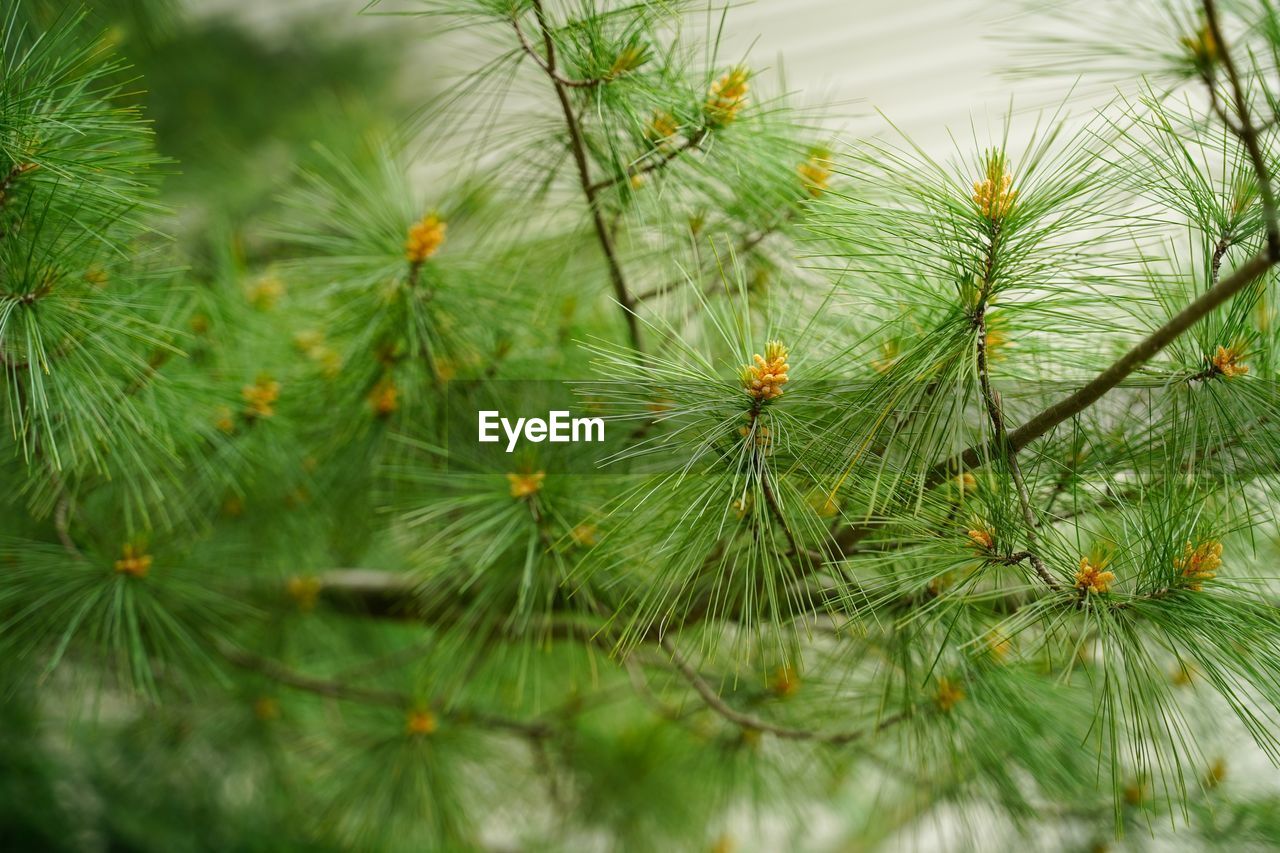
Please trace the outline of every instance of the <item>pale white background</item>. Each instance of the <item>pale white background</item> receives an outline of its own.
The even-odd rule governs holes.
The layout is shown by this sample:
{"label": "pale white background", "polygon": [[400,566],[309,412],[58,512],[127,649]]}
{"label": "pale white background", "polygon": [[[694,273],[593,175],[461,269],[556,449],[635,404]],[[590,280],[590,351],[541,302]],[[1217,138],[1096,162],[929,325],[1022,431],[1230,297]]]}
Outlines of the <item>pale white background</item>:
{"label": "pale white background", "polygon": [[[1015,113],[1030,121],[1030,113],[1065,102],[1075,82],[1065,75],[1049,78],[1012,77],[1006,72],[1029,61],[1016,38],[1044,18],[1029,0],[757,0],[730,7],[721,54],[726,64],[746,57],[752,66],[776,80],[781,74],[801,105],[823,109],[837,128],[857,137],[885,131],[887,117],[933,153],[950,151],[949,130],[969,136],[970,122],[997,130],[1012,101]],[[346,30],[384,26],[420,28],[425,40],[417,56],[422,68],[406,69],[406,76],[463,74],[475,62],[474,43],[465,32],[429,38],[436,25],[424,20],[358,15],[365,0],[186,0],[194,15],[231,15],[253,23],[270,38],[289,40],[292,19],[321,11]],[[1092,86],[1085,94],[1077,87],[1071,98],[1073,115],[1106,102],[1109,89]],[[413,9],[413,0],[386,0],[374,10]],[[1079,7],[1111,5],[1115,0],[1075,0]]]}

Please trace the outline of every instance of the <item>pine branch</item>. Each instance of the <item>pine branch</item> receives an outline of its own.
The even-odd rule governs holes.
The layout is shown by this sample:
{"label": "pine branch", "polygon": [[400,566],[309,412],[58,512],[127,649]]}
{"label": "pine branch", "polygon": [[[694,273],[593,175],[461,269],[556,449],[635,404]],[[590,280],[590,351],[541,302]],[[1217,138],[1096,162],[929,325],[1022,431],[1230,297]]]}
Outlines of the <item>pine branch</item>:
{"label": "pine branch", "polygon": [[362,568],[328,570],[318,576],[319,594],[328,604],[343,612],[400,619],[416,619],[420,616],[415,605],[415,585],[411,577],[398,573]]}
{"label": "pine branch", "polygon": [[134,396],[147,387],[165,365],[178,351],[171,348],[156,349],[148,359],[144,370],[136,376],[123,392],[125,397]]}
{"label": "pine branch", "polygon": [[[37,168],[36,164],[28,163],[15,163],[0,179],[0,209],[7,205],[9,197],[9,191],[19,177]],[[0,238],[5,233],[0,230]]]}
{"label": "pine branch", "polygon": [[[10,198],[10,191],[15,183],[20,177],[37,168],[37,164],[31,163],[14,163],[7,173],[0,180],[0,212],[2,214]],[[0,220],[0,240],[6,239],[11,230]]]}
{"label": "pine branch", "polygon": [[[801,550],[780,505],[770,480],[770,473],[765,458],[757,446],[752,449],[752,461],[758,475],[761,488],[769,513],[781,528],[788,544],[788,556],[800,555]],[[755,439],[755,430],[760,429],[759,418],[763,403],[762,399],[755,399],[749,413],[748,441]]]}
{"label": "pine branch", "polygon": [[400,708],[409,708],[413,706],[413,697],[399,692],[360,687],[314,677],[299,673],[275,661],[244,651],[225,643],[218,649],[222,656],[230,663],[239,668],[255,672],[278,684],[298,690],[329,698],[348,700],[365,704],[379,705]]}
{"label": "pine branch", "polygon": [[[1077,391],[1041,411],[1008,435],[1009,445],[1014,451],[1020,450],[1039,438],[1061,423],[1085,410],[1208,314],[1244,289],[1278,263],[1271,258],[1269,250],[1264,250],[1251,258],[1229,276],[1194,300],[1181,311]],[[1001,450],[993,441],[971,447],[934,467],[926,479],[928,486],[943,482],[953,471],[979,468],[985,459]]]}
{"label": "pine branch", "polygon": [[83,555],[70,533],[71,496],[61,478],[56,471],[51,471],[50,475],[53,481],[55,492],[58,496],[54,512],[54,522],[55,530],[61,544],[70,555],[77,559],[83,559]]}
{"label": "pine branch", "polygon": [[[1088,383],[1069,396],[1043,410],[1009,435],[1009,447],[1015,453],[1059,424],[1085,410],[1208,314],[1244,289],[1280,262],[1280,234],[1270,172],[1261,151],[1244,88],[1219,24],[1215,0],[1203,0],[1205,14],[1220,60],[1227,72],[1240,122],[1232,122],[1218,104],[1211,79],[1206,77],[1213,106],[1228,129],[1241,139],[1258,180],[1268,238],[1267,247],[1250,259],[1225,280],[1217,280],[1221,261],[1228,245],[1227,234],[1222,236],[1211,260],[1213,284],[1208,290]],[[957,456],[935,466],[926,480],[926,485],[937,485],[954,470],[980,467],[983,458],[998,450],[992,442],[982,448],[970,447]]]}
{"label": "pine branch", "polygon": [[[654,642],[670,655],[672,668],[693,687],[708,707],[724,718],[746,729],[761,731],[787,740],[811,740],[837,745],[855,742],[905,720],[906,713],[893,714],[864,729],[845,731],[828,731],[781,726],[735,709],[727,704],[675,647],[669,638],[655,635]],[[221,649],[223,656],[236,666],[255,671],[285,686],[333,698],[404,708],[413,707],[413,696],[392,691],[374,690],[304,675],[277,663],[228,646]],[[342,597],[383,599],[387,596],[398,599],[412,588],[401,576],[369,570],[342,570],[325,574],[324,590],[341,593]],[[547,722],[526,723],[467,711],[454,713],[456,718],[539,738],[550,737],[552,730]],[[625,658],[621,664],[626,667],[636,691],[663,717],[675,720],[681,715],[652,694],[630,660]],[[601,633],[586,630],[573,634],[592,643],[601,642]]]}

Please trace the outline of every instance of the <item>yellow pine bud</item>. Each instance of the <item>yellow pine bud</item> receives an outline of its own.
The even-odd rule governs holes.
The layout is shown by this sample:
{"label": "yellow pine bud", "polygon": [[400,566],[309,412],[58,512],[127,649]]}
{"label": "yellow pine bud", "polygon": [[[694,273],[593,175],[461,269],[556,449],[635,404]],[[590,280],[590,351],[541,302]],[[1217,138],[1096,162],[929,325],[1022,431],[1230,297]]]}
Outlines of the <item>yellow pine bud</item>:
{"label": "yellow pine bud", "polygon": [[782,386],[789,381],[787,360],[789,352],[781,342],[771,341],[766,346],[765,355],[754,354],[754,364],[743,366],[740,371],[740,377],[744,390],[753,398],[763,401],[771,400],[782,395]]}
{"label": "yellow pine bud", "polygon": [[141,579],[148,574],[152,564],[152,557],[142,549],[131,544],[127,544],[122,547],[122,557],[114,562],[114,569],[118,573]]}
{"label": "yellow pine bud", "polygon": [[802,161],[796,168],[804,187],[810,196],[817,198],[827,190],[832,172],[830,166],[830,153],[826,148],[814,147],[810,152],[806,160]]}
{"label": "yellow pine bud", "polygon": [[1202,72],[1206,71],[1218,60],[1218,46],[1211,28],[1206,21],[1194,35],[1180,37],[1180,42],[1187,51],[1195,67]]}
{"label": "yellow pine bud", "polygon": [[1186,588],[1195,591],[1201,590],[1203,582],[1214,578],[1218,569],[1221,565],[1222,544],[1215,540],[1206,540],[1194,546],[1189,540],[1185,545],[1182,555],[1173,561],[1174,567],[1180,570]]}
{"label": "yellow pine bud", "polygon": [[605,77],[610,80],[634,70],[644,64],[647,59],[648,53],[646,45],[639,42],[628,46],[619,52]]}
{"label": "yellow pine bud", "polygon": [[313,610],[318,602],[322,586],[320,579],[309,576],[293,576],[287,582],[286,589],[290,597],[292,597],[300,610],[306,612]]}
{"label": "yellow pine bud", "polygon": [[972,199],[984,218],[995,221],[1005,218],[1011,211],[1018,194],[1012,187],[1012,176],[1005,171],[1003,156],[993,154],[987,157],[985,178],[974,182]]}
{"label": "yellow pine bud", "polygon": [[790,666],[781,666],[775,673],[769,684],[769,690],[779,697],[784,698],[794,695],[800,688],[800,680],[794,668]]}
{"label": "yellow pine bud", "polygon": [[711,85],[704,107],[704,114],[707,121],[712,127],[723,127],[733,122],[746,102],[749,86],[749,70],[744,67],[737,67],[724,74]]}
{"label": "yellow pine bud", "polygon": [[438,721],[435,715],[429,710],[416,710],[409,713],[406,720],[405,729],[407,734],[413,736],[423,736],[432,734],[438,730]]}
{"label": "yellow pine bud", "polygon": [[405,246],[405,257],[412,264],[421,264],[434,255],[444,242],[447,224],[434,214],[429,214],[409,228]]}
{"label": "yellow pine bud", "polygon": [[984,554],[991,551],[995,545],[995,538],[994,531],[990,529],[987,525],[980,523],[975,527],[967,531],[967,536],[970,541],[971,546],[978,552]]}
{"label": "yellow pine bud", "polygon": [[534,495],[541,490],[546,476],[544,470],[531,473],[507,473],[506,476],[509,483],[509,491],[512,498],[521,499]]}
{"label": "yellow pine bud", "polygon": [[654,145],[660,146],[670,142],[679,132],[678,122],[672,114],[664,110],[655,110],[644,127],[644,137]]}
{"label": "yellow pine bud", "polygon": [[948,714],[957,704],[965,698],[965,693],[961,686],[952,682],[944,676],[938,679],[934,698],[939,710]]}
{"label": "yellow pine bud", "polygon": [[278,400],[280,392],[280,384],[264,374],[257,379],[254,384],[243,386],[241,394],[246,404],[245,415],[251,418],[266,418],[271,417],[275,414],[274,405]]}
{"label": "yellow pine bud", "polygon": [[235,429],[235,423],[232,410],[228,407],[224,406],[220,406],[215,410],[214,425],[218,430],[228,435],[234,433]]}
{"label": "yellow pine bud", "polygon": [[1105,561],[1087,557],[1081,557],[1078,570],[1075,575],[1075,587],[1087,594],[1100,594],[1108,592],[1116,577],[1114,573],[1105,570]]}
{"label": "yellow pine bud", "polygon": [[1220,345],[1210,360],[1213,372],[1226,378],[1232,378],[1245,375],[1249,372],[1249,367],[1241,362],[1243,354],[1241,345],[1233,345],[1229,348]]}
{"label": "yellow pine bud", "polygon": [[282,281],[274,275],[265,275],[246,288],[246,295],[249,302],[257,309],[263,311],[268,311],[274,308],[279,300],[284,295],[285,287]]}
{"label": "yellow pine bud", "polygon": [[583,523],[575,526],[570,532],[570,537],[575,544],[582,547],[590,547],[596,545],[598,540],[598,529],[596,525],[589,523]]}
{"label": "yellow pine bud", "polygon": [[263,722],[268,722],[278,719],[280,715],[280,710],[279,703],[275,698],[267,696],[263,696],[256,699],[253,704],[253,710],[256,717]]}
{"label": "yellow pine bud", "polygon": [[398,396],[399,392],[393,380],[389,377],[384,377],[374,387],[368,396],[369,403],[376,417],[385,418],[397,411],[399,407]]}

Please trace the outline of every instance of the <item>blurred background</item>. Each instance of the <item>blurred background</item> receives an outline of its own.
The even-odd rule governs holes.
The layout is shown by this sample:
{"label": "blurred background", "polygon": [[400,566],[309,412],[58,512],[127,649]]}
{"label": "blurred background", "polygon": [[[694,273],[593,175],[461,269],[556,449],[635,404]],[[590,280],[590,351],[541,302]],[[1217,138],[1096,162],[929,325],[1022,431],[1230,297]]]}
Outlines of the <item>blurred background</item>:
{"label": "blurred background", "polygon": [[[887,118],[927,148],[943,152],[950,147],[950,132],[965,136],[970,123],[1000,125],[1011,103],[1021,113],[1059,105],[1071,93],[1074,110],[1106,102],[1111,92],[1094,84],[1084,101],[1079,87],[1070,77],[1039,78],[1016,73],[1032,58],[1020,49],[1018,34],[1046,28],[1063,37],[1071,21],[1052,13],[1064,4],[1045,4],[1032,0],[998,3],[981,0],[750,0],[736,4],[709,4],[709,19],[729,10],[721,52],[724,57],[749,57],[756,70],[781,76],[802,105],[822,108],[832,125],[856,135],[883,132]],[[395,78],[397,94],[412,102],[476,66],[475,41],[464,31],[442,32],[447,25],[430,19],[405,20],[383,15],[415,9],[413,0],[386,2],[363,12],[364,0],[215,0],[207,2],[182,1],[178,9],[190,26],[241,29],[267,50],[312,52],[327,43],[363,44],[385,60],[390,57],[388,37],[405,50]],[[1115,7],[1105,0],[1070,4],[1076,9]],[[324,80],[316,77],[314,95],[324,92]]]}
{"label": "blurred background", "polygon": [[[496,54],[497,47],[437,16],[404,17],[423,8],[413,0],[384,0],[368,9],[366,0],[105,0],[86,6],[91,26],[101,27],[135,67],[161,152],[176,161],[167,200],[179,210],[191,236],[247,236],[252,261],[252,227],[318,144],[341,154],[373,136],[422,131],[422,108]],[[1039,0],[995,4],[982,0],[761,0],[708,6],[705,26],[713,31],[725,17],[719,56],[728,60],[747,59],[774,91],[784,92],[818,124],[849,139],[900,130],[931,155],[943,158],[977,138],[998,137],[1009,110],[1019,117],[1012,134],[1029,133],[1038,113],[1057,110],[1070,98],[1072,115],[1083,119],[1115,94],[1106,80],[1081,83],[1070,76],[1086,66],[1070,56],[1068,75],[1024,74],[1017,70],[1044,58],[1025,54],[1019,42],[1046,45],[1043,37],[1021,39],[1034,31],[1060,38],[1081,19]],[[426,130],[459,141],[473,131],[466,116]],[[52,21],[72,8],[51,0],[23,0]],[[425,157],[417,166],[424,182],[440,164]],[[1071,8],[1115,9],[1103,0],[1085,0]]]}
{"label": "blurred background", "polygon": [[[396,0],[365,9],[365,0],[112,0],[91,5],[90,13],[111,31],[144,79],[161,150],[181,163],[173,191],[208,200],[210,187],[226,213],[245,215],[289,177],[288,160],[315,141],[339,149],[353,136],[409,126],[424,104],[477,67],[491,49],[465,29],[453,29],[441,18],[400,16],[415,11],[414,0]],[[980,0],[760,0],[708,8],[708,27],[729,9],[719,54],[729,59],[744,58],[830,128],[854,137],[885,133],[890,122],[935,156],[946,156],[959,140],[1000,128],[1009,110],[1023,116],[1059,107],[1070,97],[1072,113],[1083,117],[1113,96],[1110,88],[1094,79],[1083,85],[1060,73],[1050,77],[1018,73],[1032,58],[1020,49],[1018,34],[1047,29],[1059,37],[1070,24],[1057,4],[1042,6],[1032,0],[996,4]],[[230,171],[243,178],[236,181],[209,181]],[[47,3],[51,15],[65,13],[65,4]],[[1115,6],[1100,0],[1073,8]]]}

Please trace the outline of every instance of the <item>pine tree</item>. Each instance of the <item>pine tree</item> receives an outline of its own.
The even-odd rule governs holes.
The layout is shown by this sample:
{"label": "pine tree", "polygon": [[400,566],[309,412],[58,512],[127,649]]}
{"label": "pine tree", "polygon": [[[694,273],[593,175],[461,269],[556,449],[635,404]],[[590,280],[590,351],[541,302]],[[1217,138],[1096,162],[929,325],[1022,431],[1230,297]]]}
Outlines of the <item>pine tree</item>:
{"label": "pine tree", "polygon": [[[365,11],[413,16],[359,35],[319,32],[307,48],[271,46],[220,20],[189,21],[169,2],[121,0],[76,15],[43,0],[22,0],[2,17],[0,89],[0,468],[7,486],[0,502],[0,836],[15,849],[651,850],[1272,847],[1280,843],[1272,762],[1280,761],[1280,630],[1274,599],[1280,433],[1275,295],[1280,248],[1276,187],[1280,14],[1270,3],[1154,0],[1096,12],[1068,38],[1026,36],[1041,72],[1076,74],[1084,57],[1124,57],[1118,100],[1083,125],[1062,111],[962,138],[944,161],[900,134],[839,140],[752,57],[724,56],[719,39],[731,16],[687,1],[384,0]],[[431,32],[465,33],[478,58],[464,79],[391,95],[403,48]],[[538,416],[554,409],[605,419],[600,442],[475,442],[477,412]],[[326,96],[271,99],[264,78]]]}

